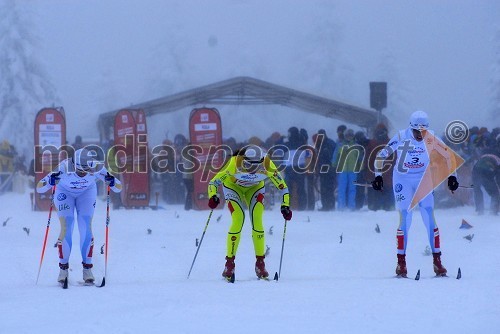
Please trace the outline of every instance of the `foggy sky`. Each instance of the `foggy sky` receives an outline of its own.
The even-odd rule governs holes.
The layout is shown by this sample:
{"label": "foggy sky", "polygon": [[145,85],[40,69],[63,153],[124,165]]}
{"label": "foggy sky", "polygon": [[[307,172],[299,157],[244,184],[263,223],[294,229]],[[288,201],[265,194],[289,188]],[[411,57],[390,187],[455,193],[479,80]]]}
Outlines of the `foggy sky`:
{"label": "foggy sky", "polygon": [[[246,75],[363,107],[369,108],[369,81],[389,81],[389,108],[383,112],[390,117],[395,127],[404,127],[411,112],[420,109],[429,112],[432,126],[439,134],[450,120],[460,119],[471,125],[499,126],[499,120],[492,124],[490,84],[495,57],[494,34],[499,29],[500,3],[494,0],[472,1],[459,0],[437,1],[334,1],[298,0],[260,1],[226,0],[198,1],[148,0],[144,1],[118,0],[49,0],[28,2],[34,20],[41,46],[38,56],[57,89],[61,104],[66,109],[69,141],[77,134],[89,137],[98,137],[95,124],[100,113],[237,76]],[[311,134],[324,127],[331,136],[339,122],[286,108],[252,109],[260,117],[254,120],[244,107],[216,106],[222,113],[225,137],[234,136],[238,139],[255,134],[265,137],[275,130],[285,133],[289,126],[298,125],[306,128]],[[171,137],[182,128],[187,136],[187,119],[189,109],[161,119],[164,125],[149,124],[150,132],[160,137],[169,132]],[[273,110],[281,110],[276,114],[283,120],[271,125],[260,121]],[[336,45],[325,52],[322,36],[333,36]],[[324,73],[323,83],[313,73]],[[240,128],[242,114],[247,128]],[[334,25],[330,35],[325,28]],[[328,68],[335,69],[328,77]]]}

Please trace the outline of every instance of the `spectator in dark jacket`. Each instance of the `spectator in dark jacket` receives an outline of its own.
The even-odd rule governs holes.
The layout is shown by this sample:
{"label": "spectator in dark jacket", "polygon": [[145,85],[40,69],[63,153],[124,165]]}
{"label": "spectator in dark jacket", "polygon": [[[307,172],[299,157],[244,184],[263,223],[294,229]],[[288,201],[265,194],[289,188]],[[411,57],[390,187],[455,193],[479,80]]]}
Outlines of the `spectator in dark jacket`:
{"label": "spectator in dark jacket", "polygon": [[[391,160],[386,160],[386,166],[389,167],[384,174],[384,186],[385,190],[381,192],[377,191],[370,187],[367,190],[367,201],[369,210],[387,210],[385,211],[394,210],[395,204],[394,195],[392,189],[392,174],[394,166],[394,156]],[[368,180],[373,180],[375,176],[373,169],[374,164],[377,152],[386,145],[389,140],[387,127],[381,123],[376,126],[373,139],[370,140],[366,148],[365,163],[365,178]]]}
{"label": "spectator in dark jacket", "polygon": [[[357,131],[354,136],[355,140],[355,143],[363,148],[361,151],[362,155],[358,158],[361,163],[362,167],[360,171],[357,175],[357,182],[362,183],[366,183],[368,179],[366,177],[366,169],[363,163],[366,159],[365,155],[367,146],[369,141],[364,132],[362,131]],[[366,188],[357,188],[356,191],[356,200],[355,198],[356,205],[356,209],[361,209],[364,205],[366,201]]]}
{"label": "spectator in dark jacket", "polygon": [[304,137],[300,133],[298,127],[291,127],[288,131],[288,140],[285,144],[288,150],[288,159],[286,163],[285,173],[285,179],[291,195],[292,200],[291,207],[300,210],[305,210],[306,206],[306,199],[307,197],[305,189],[305,156],[300,153],[300,149],[305,143]]}
{"label": "spectator in dark jacket", "polygon": [[336,176],[335,169],[331,166],[336,144],[333,140],[328,137],[324,129],[320,129],[315,136],[314,144],[318,155],[317,167],[316,172],[319,177],[321,202],[322,206],[319,211],[330,211],[335,209],[335,199],[334,194],[336,186]]}
{"label": "spectator in dark jacket", "polygon": [[500,202],[500,193],[499,189],[500,183],[500,158],[498,153],[496,154],[491,153],[489,154],[483,154],[474,166],[472,172],[472,178],[474,186],[474,200],[477,214],[482,215],[484,212],[484,207],[483,188],[491,198],[490,211],[492,215],[498,215]]}

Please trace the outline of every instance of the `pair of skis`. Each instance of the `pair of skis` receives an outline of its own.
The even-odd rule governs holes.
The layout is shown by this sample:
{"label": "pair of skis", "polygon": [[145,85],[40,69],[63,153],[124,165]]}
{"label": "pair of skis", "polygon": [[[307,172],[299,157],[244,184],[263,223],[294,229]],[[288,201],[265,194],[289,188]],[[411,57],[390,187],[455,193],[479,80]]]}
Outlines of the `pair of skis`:
{"label": "pair of skis", "polygon": [[[229,283],[234,283],[235,281],[235,275],[234,273],[229,277],[225,277],[225,280]],[[270,281],[272,280],[268,277],[261,277],[257,279],[259,280]],[[273,280],[278,282],[279,276],[278,272],[276,272]]]}
{"label": "pair of skis", "polygon": [[[456,279],[461,279],[462,276],[460,267],[459,266],[457,274]],[[417,281],[420,280],[420,269],[419,269],[414,279],[415,280]],[[435,277],[439,278],[440,277],[449,277],[445,274],[443,275],[436,275]],[[398,275],[397,274],[396,278],[407,278],[409,277]]]}
{"label": "pair of skis", "polygon": [[[191,265],[190,269],[188,273],[187,279],[189,279],[192,270],[198,254],[200,248],[204,237],[206,232],[211,218],[213,213],[213,209],[211,209],[211,210],[208,217],[201,237],[199,242],[197,245],[197,249]],[[280,261],[279,270],[280,271],[275,273],[274,280],[278,281],[281,275],[281,271],[283,255],[285,239],[286,235],[286,229],[288,220],[285,219],[282,243]],[[234,272],[230,277],[226,277],[227,282],[234,283],[235,279],[235,277]],[[269,280],[268,278],[264,278],[265,280]]]}
{"label": "pair of skis", "polygon": [[[352,183],[356,186],[371,188],[372,187],[372,183],[362,183],[355,181]],[[461,188],[468,189],[472,189],[475,187],[472,185],[460,185],[457,187]]]}
{"label": "pair of skis", "polygon": [[[97,285],[93,282],[95,281],[90,282],[82,281],[78,281],[78,284],[82,286],[94,286],[98,288],[101,288],[105,286],[105,275],[100,285]],[[62,289],[68,289],[69,283],[67,276],[62,282],[59,282]]]}
{"label": "pair of skis", "polygon": [[[99,288],[104,287],[105,285],[105,279],[103,278],[101,285],[95,285],[95,283],[94,282],[90,282],[78,281],[78,284],[84,286],[95,286]],[[68,289],[68,279],[67,276],[63,282],[59,282],[63,290],[64,289]]]}
{"label": "pair of skis", "polygon": [[[281,271],[283,255],[285,239],[286,237],[286,229],[288,220],[285,219],[284,226],[284,230],[283,235],[281,252],[280,259],[279,271],[275,273],[274,278],[273,280],[277,282],[281,276]],[[235,277],[234,272],[230,277],[226,277],[226,280],[231,283],[234,283],[235,279]],[[259,278],[260,281],[260,279],[269,281],[271,280],[267,277],[265,278]]]}

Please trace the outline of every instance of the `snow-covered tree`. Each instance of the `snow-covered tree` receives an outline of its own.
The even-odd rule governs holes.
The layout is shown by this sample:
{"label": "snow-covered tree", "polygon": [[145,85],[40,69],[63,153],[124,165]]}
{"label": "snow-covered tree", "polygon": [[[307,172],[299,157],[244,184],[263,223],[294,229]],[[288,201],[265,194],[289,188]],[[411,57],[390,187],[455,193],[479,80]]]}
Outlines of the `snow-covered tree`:
{"label": "snow-covered tree", "polygon": [[28,17],[28,13],[22,10],[22,4],[14,0],[5,0],[0,5],[0,139],[7,139],[14,145],[19,153],[28,156],[33,152],[33,133],[34,119],[37,111],[44,107],[50,106],[55,103],[55,90],[37,58],[38,42],[35,36],[32,23]]}

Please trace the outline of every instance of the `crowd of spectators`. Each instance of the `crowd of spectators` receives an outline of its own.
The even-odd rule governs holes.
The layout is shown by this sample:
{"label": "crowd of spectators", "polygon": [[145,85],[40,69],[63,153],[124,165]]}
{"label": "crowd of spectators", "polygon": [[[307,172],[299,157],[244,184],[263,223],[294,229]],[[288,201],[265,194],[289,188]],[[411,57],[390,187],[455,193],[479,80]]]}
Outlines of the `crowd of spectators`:
{"label": "crowd of spectators", "polygon": [[25,164],[25,156],[18,154],[16,149],[8,140],[4,139],[0,144],[0,194],[11,191],[20,192],[24,191],[25,184],[27,184],[28,170]]}
{"label": "crowd of spectators", "polygon": [[[376,152],[389,141],[389,130],[384,124],[378,124],[368,133],[361,131],[355,131],[342,124],[336,128],[336,136],[330,136],[327,130],[320,129],[310,137],[306,129],[293,126],[289,128],[286,135],[275,132],[265,139],[254,136],[241,142],[232,137],[224,139],[223,144],[233,151],[249,143],[263,147],[272,156],[282,172],[291,193],[291,207],[295,210],[318,210],[322,211],[343,210],[358,210],[366,206],[370,210],[394,210],[394,199],[392,190],[392,161],[386,161],[388,169],[384,178],[387,191],[377,192],[368,186],[374,178],[373,167]],[[499,191],[500,177],[500,127],[489,130],[485,127],[470,127],[467,140],[457,143],[450,142],[444,134],[441,139],[466,161],[457,171],[459,182],[470,187],[450,196],[444,187],[435,190],[437,207],[449,207],[465,205],[474,205],[478,214],[483,214],[487,211],[494,215],[498,215],[500,199]],[[175,169],[167,173],[151,173],[152,183],[160,184],[162,199],[168,204],[184,204],[187,211],[192,208],[193,175]],[[26,169],[24,156],[19,156],[14,146],[4,139],[0,145],[0,193],[16,190],[16,175],[23,177],[34,174],[32,165]],[[181,150],[190,143],[183,134],[177,134],[173,141],[165,140],[162,144],[171,146],[176,150],[175,159],[169,166],[176,166],[182,162]],[[73,145],[77,146],[82,144],[82,138],[77,136]],[[270,187],[270,205],[275,201]]]}
{"label": "crowd of spectators", "polygon": [[[336,138],[330,137],[325,129],[320,129],[310,137],[307,130],[294,126],[290,127],[286,135],[275,132],[264,140],[252,135],[248,140],[240,142],[231,137],[226,139],[223,143],[233,150],[248,144],[258,145],[269,151],[282,172],[291,193],[291,207],[296,210],[318,210],[322,211],[343,210],[357,211],[366,206],[370,210],[394,210],[395,206],[392,188],[392,171],[394,167],[394,157],[386,162],[385,191],[379,192],[372,189],[369,184],[374,178],[373,166],[377,151],[390,140],[387,125],[377,124],[368,134],[363,131],[355,131],[343,125],[337,127]],[[438,187],[435,192],[437,207],[450,207],[468,205],[474,205],[478,214],[485,213],[485,193],[489,199],[490,205],[489,211],[497,216],[499,207],[500,161],[500,128],[495,128],[490,131],[486,128],[471,127],[467,140],[459,144],[452,144],[444,134],[440,138],[466,161],[457,171],[459,182],[467,186],[451,195],[446,187]],[[284,156],[274,152],[284,150]],[[271,192],[270,202],[275,202]]]}
{"label": "crowd of spectators", "polygon": [[467,140],[457,144],[449,141],[446,136],[442,137],[443,141],[448,145],[465,160],[463,166],[458,170],[459,174],[462,178],[462,184],[473,186],[473,196],[466,194],[459,198],[462,204],[474,205],[476,212],[480,215],[484,214],[487,209],[485,206],[485,194],[489,199],[489,212],[494,215],[498,215],[499,211],[500,199],[500,127],[496,127],[490,131],[485,127],[480,127],[474,126],[469,129]]}

